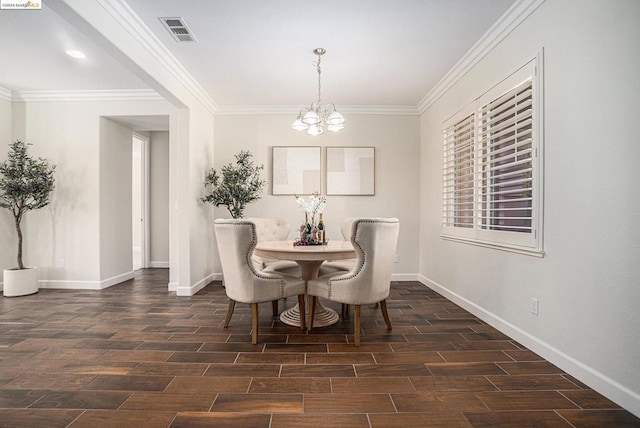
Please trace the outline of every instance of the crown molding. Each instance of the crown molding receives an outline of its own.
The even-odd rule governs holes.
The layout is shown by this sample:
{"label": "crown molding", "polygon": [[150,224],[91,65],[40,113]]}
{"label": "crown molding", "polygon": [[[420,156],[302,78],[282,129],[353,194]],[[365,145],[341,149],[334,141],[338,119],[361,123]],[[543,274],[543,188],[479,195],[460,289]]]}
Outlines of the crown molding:
{"label": "crown molding", "polygon": [[542,4],[546,0],[518,0],[499,19],[471,48],[416,106],[421,115],[474,66],[480,62],[485,56]]}
{"label": "crown molding", "polygon": [[148,52],[201,103],[213,114],[218,109],[217,105],[209,95],[186,69],[149,29],[124,0],[98,0],[99,4],[112,16],[121,24],[126,31],[139,41]]}
{"label": "crown molding", "polygon": [[150,101],[165,100],[154,90],[78,90],[56,91],[13,91],[12,101],[21,102],[31,102],[54,101],[62,102],[75,101]]}
{"label": "crown molding", "polygon": [[[416,106],[341,106],[340,111],[347,114],[412,115],[422,114],[474,66],[546,0],[517,0],[507,12],[489,29]],[[146,26],[123,0],[97,0],[132,36],[134,36],[156,60],[162,64],[197,99],[213,114],[222,115],[296,114],[300,111],[301,106],[225,106],[219,107],[192,76]],[[136,100],[163,100],[164,98],[152,90],[34,91],[13,91],[0,87],[0,99],[11,101],[109,101]]]}
{"label": "crown molding", "polygon": [[[296,106],[284,105],[280,106],[276,105],[259,105],[249,106],[220,106],[215,115],[256,115],[283,114],[296,115],[301,111],[301,106]],[[389,115],[420,115],[416,106],[376,106],[354,105],[352,106],[340,106],[339,111],[345,114],[366,114]]]}
{"label": "crown molding", "polygon": [[0,87],[0,100],[8,101],[12,101],[12,91],[3,87]]}

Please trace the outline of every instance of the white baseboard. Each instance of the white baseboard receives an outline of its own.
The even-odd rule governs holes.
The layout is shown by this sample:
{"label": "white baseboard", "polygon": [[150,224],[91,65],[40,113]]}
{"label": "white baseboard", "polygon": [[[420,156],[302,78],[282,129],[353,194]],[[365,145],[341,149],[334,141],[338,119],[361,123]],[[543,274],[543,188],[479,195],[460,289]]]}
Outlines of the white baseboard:
{"label": "white baseboard", "polygon": [[391,277],[391,281],[400,282],[419,281],[419,274],[398,273],[394,273]]}
{"label": "white baseboard", "polygon": [[182,287],[179,285],[177,286],[176,293],[177,296],[192,296],[203,288],[213,280],[214,274],[209,274],[201,280],[190,286]]}
{"label": "white baseboard", "polygon": [[39,280],[39,288],[46,289],[74,289],[97,290],[102,290],[114,285],[128,280],[134,278],[134,272],[130,271],[104,280],[96,281],[61,280]]}
{"label": "white baseboard", "polygon": [[167,261],[150,261],[149,263],[149,267],[152,268],[169,268],[169,262]]}
{"label": "white baseboard", "polygon": [[168,285],[168,291],[176,291],[178,287],[178,283],[176,282],[169,282]]}
{"label": "white baseboard", "polygon": [[[420,275],[416,273],[412,274],[404,273],[397,273],[391,275],[391,281],[398,282],[420,281]],[[212,280],[222,281],[223,277],[222,273],[212,273]]]}
{"label": "white baseboard", "polygon": [[640,418],[640,393],[633,391],[602,373],[587,365],[501,318],[454,292],[420,274],[420,282],[462,307],[487,323],[520,343],[566,372]]}

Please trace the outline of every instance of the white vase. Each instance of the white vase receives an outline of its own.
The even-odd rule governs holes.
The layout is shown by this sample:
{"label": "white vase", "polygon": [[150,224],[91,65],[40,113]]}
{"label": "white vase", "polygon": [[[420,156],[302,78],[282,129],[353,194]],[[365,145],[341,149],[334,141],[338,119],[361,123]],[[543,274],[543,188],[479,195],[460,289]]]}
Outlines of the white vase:
{"label": "white vase", "polygon": [[38,282],[38,271],[37,267],[28,267],[22,270],[15,268],[3,270],[3,295],[6,297],[22,296],[37,293],[39,289]]}

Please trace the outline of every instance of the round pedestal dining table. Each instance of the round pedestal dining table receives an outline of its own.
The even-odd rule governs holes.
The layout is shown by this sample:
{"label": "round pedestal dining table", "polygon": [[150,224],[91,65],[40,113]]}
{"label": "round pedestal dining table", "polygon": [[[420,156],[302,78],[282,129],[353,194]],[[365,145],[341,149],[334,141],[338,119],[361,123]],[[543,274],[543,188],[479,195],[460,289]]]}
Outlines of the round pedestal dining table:
{"label": "round pedestal dining table", "polygon": [[[300,266],[302,279],[309,280],[317,277],[322,263],[327,260],[341,260],[352,259],[357,256],[350,241],[329,241],[324,245],[294,246],[294,241],[269,241],[259,242],[254,249],[254,254],[266,258],[295,261]],[[335,311],[320,304],[317,298],[314,319],[314,327],[328,326],[337,323],[340,317]],[[280,314],[280,319],[283,323],[296,327],[300,325],[300,314],[298,304]],[[307,309],[306,314],[311,313]]]}

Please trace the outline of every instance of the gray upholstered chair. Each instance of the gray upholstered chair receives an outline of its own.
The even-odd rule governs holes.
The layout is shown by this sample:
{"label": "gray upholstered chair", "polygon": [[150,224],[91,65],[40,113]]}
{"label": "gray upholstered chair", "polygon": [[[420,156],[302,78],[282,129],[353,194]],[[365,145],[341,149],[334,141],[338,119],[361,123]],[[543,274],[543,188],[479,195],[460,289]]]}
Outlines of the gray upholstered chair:
{"label": "gray upholstered chair", "polygon": [[257,268],[252,260],[253,252],[257,242],[256,227],[255,223],[247,220],[217,219],[214,224],[215,233],[225,282],[225,290],[229,300],[229,306],[223,327],[228,327],[236,302],[252,304],[252,343],[256,345],[258,338],[258,303],[277,301],[282,298],[297,295],[301,313],[301,329],[305,330],[304,319],[305,300],[304,295],[306,290],[305,281],[282,273],[270,272]]}
{"label": "gray upholstered chair", "polygon": [[386,301],[390,291],[390,283],[399,232],[399,220],[395,218],[355,218],[352,226],[351,241],[357,256],[356,263],[353,269],[347,272],[337,272],[318,277],[307,282],[307,293],[310,299],[309,306],[310,310],[308,330],[312,330],[315,302],[317,297],[349,305],[355,305],[356,310],[354,323],[355,345],[360,347],[360,319],[361,305],[379,303],[388,331],[392,328],[387,312]]}

